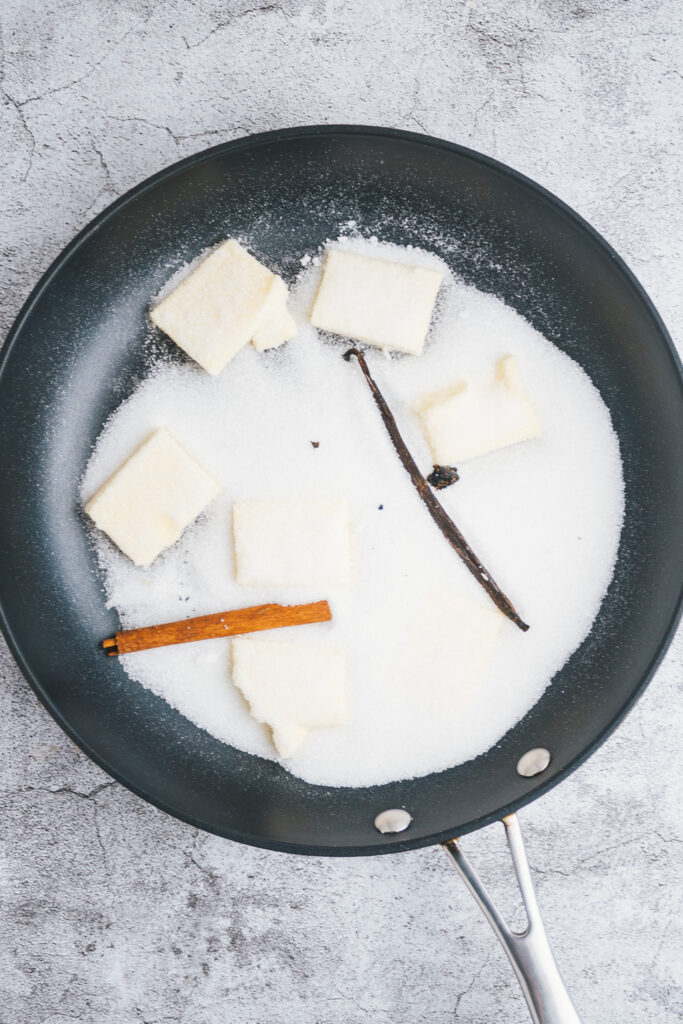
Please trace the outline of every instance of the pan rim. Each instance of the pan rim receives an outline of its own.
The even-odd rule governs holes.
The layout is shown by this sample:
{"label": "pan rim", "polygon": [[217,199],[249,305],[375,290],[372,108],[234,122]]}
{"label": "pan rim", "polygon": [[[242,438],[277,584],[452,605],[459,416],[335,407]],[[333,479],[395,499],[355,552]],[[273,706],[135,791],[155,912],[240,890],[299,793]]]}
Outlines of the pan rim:
{"label": "pan rim", "polygon": [[[569,219],[608,255],[653,321],[677,376],[683,402],[683,366],[668,330],[648,294],[625,262],[600,233],[579,214],[542,185],[505,164],[470,148],[429,135],[387,127],[346,124],[297,126],[248,135],[201,150],[166,167],[145,179],[116,199],[80,230],[55,258],[39,279],[22,306],[8,333],[0,355],[0,385],[10,357],[33,310],[52,281],[82,245],[103,225],[128,205],[162,182],[218,155],[296,139],[343,135],[394,139],[444,150],[487,167],[525,187]],[[0,627],[13,657],[38,699],[65,733],[88,757],[111,777],[148,803],[186,824],[240,843],[277,852],[317,856],[364,856],[403,852],[441,843],[454,838],[453,829],[411,839],[386,837],[386,845],[341,846],[267,841],[256,835],[207,827],[206,823],[182,814],[149,794],[108,763],[69,724],[48,695],[27,661],[8,620],[0,592]],[[640,698],[660,665],[672,640],[683,612],[683,578],[672,616],[643,678],[617,713],[589,745],[551,778],[539,782],[522,797],[460,827],[457,833],[464,834],[482,828],[523,807],[548,792],[575,771],[607,740]]]}

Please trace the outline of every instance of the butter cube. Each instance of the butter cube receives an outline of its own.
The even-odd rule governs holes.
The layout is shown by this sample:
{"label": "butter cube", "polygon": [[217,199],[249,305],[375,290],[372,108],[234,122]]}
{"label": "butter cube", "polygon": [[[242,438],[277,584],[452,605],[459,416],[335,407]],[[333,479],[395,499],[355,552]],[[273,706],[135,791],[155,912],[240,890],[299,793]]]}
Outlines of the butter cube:
{"label": "butter cube", "polygon": [[542,432],[541,424],[535,408],[520,386],[516,361],[512,355],[506,355],[496,363],[494,382],[490,384],[461,380],[449,392],[437,394],[426,399],[420,408],[419,413],[436,465],[452,465],[537,436]]}
{"label": "butter cube", "polygon": [[349,583],[351,575],[351,537],[349,508],[346,501],[318,498],[306,500],[262,500],[238,502],[233,505],[233,527],[237,581],[242,584],[277,586],[316,584],[332,585]]}
{"label": "butter cube", "polygon": [[84,511],[137,566],[148,566],[163,549],[174,543],[188,524],[200,513],[219,492],[219,485],[185,450],[166,429],[159,429],[151,435],[105,483],[87,503]]}
{"label": "butter cube", "polygon": [[332,249],[327,255],[323,277],[310,316],[313,326],[383,349],[419,355],[423,349],[442,275],[439,271]]}
{"label": "butter cube", "polygon": [[[452,664],[454,674],[466,677],[474,683],[480,680],[494,651],[505,618],[495,605],[484,597],[480,599],[472,599],[449,587],[440,587],[431,594],[417,618],[422,638],[422,646],[433,652],[439,665]],[[423,649],[423,656],[429,656]]]}
{"label": "butter cube", "polygon": [[255,349],[260,352],[276,347],[298,335],[298,329],[294,319],[287,309],[284,303],[276,318],[272,320],[255,333],[252,339],[252,344]]}
{"label": "butter cube", "polygon": [[401,668],[404,684],[408,691],[414,691],[422,709],[431,704],[435,711],[465,713],[471,700],[476,697],[497,648],[500,632],[505,622],[503,614],[486,598],[472,599],[447,586],[433,590],[418,609],[412,621],[402,635],[402,653]]}
{"label": "butter cube", "polygon": [[276,749],[283,758],[291,757],[300,749],[311,731],[345,724],[348,719],[345,658],[342,650],[334,644],[273,640],[250,637],[232,639],[232,680],[248,702],[251,713],[256,720],[270,727]]}
{"label": "butter cube", "polygon": [[287,289],[282,279],[273,274],[234,240],[227,240],[212,252],[167,296],[150,313],[152,321],[174,340],[182,349],[211,374],[218,374],[264,325],[276,317],[284,295],[286,300]]}
{"label": "butter cube", "polygon": [[286,310],[286,306],[288,295],[287,287],[282,278],[277,275],[272,275],[272,281],[265,301],[256,320],[255,333],[259,333],[274,321],[280,318]]}

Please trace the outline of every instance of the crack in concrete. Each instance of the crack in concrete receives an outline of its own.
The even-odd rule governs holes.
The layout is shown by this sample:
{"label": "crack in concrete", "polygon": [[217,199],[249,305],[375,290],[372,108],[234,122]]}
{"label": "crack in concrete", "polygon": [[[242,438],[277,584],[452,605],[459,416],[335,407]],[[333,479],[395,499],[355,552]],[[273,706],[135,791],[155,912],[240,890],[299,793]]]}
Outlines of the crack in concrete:
{"label": "crack in concrete", "polygon": [[140,116],[135,116],[125,117],[109,114],[105,114],[107,119],[125,123],[141,123],[158,130],[165,131],[177,146],[181,142],[181,137],[175,134],[168,126],[154,122]]}
{"label": "crack in concrete", "polygon": [[602,856],[626,846],[644,842],[649,838],[654,838],[665,844],[683,844],[683,839],[673,836],[665,836],[658,832],[654,831],[640,836],[625,840],[590,854],[579,862],[568,871],[553,867],[542,869],[530,864],[531,871],[540,875],[559,875],[566,878],[572,878],[574,874]]}
{"label": "crack in concrete", "polygon": [[650,834],[662,842],[668,844],[670,843],[683,844],[683,839],[675,836],[669,836],[671,837],[663,836],[660,832],[654,831]]}
{"label": "crack in concrete", "polygon": [[650,969],[652,969],[657,961],[664,947],[669,930],[674,922],[679,920],[680,906],[680,900],[674,910],[668,919],[662,931],[658,942],[650,963]]}
{"label": "crack in concrete", "polygon": [[566,878],[571,878],[573,873],[565,871],[558,868],[551,868],[541,869],[530,864],[530,867],[532,874],[547,875],[559,875]]}
{"label": "crack in concrete", "polygon": [[97,157],[105,178],[104,186],[100,188],[90,204],[84,212],[84,217],[88,217],[93,209],[98,205],[100,199],[104,196],[116,196],[118,191],[114,183],[110,169],[101,150],[99,149],[91,135],[90,137],[92,149]]}
{"label": "crack in concrete", "polygon": [[0,91],[7,101],[15,110],[22,126],[29,138],[30,144],[27,167],[20,180],[23,184],[27,179],[28,175],[31,170],[36,147],[36,141],[34,133],[29,126],[22,108],[22,104],[17,101],[8,93],[4,87],[0,86]]}
{"label": "crack in concrete", "polygon": [[616,850],[638,843],[642,843],[649,833],[629,839],[625,839],[617,843],[601,849],[589,855],[582,859],[571,870],[576,871],[596,860]]}
{"label": "crack in concrete", "polygon": [[151,128],[166,132],[175,144],[179,145],[183,142],[191,139],[214,135],[219,135],[224,136],[228,131],[239,130],[248,133],[250,129],[241,125],[236,125],[226,128],[207,129],[199,132],[184,134],[176,134],[171,128],[166,125],[155,122],[140,116],[135,116],[123,117],[118,115],[108,114],[103,115],[110,120],[126,123],[133,122],[144,124]]}
{"label": "crack in concrete", "polygon": [[210,869],[205,867],[198,862],[190,852],[184,850],[184,853],[187,858],[207,879],[211,888],[215,891],[218,891],[218,878],[215,872]]}
{"label": "crack in concrete", "polygon": [[567,871],[552,867],[543,869],[536,867],[532,867],[532,871],[542,875],[559,875],[570,878],[579,871],[584,869],[596,861],[612,852],[637,843],[646,844],[648,839],[656,838],[662,843],[667,844],[674,843],[683,845],[683,839],[674,836],[668,837],[654,830],[629,839],[625,839],[613,845],[605,847],[590,854],[579,861]]}
{"label": "crack in concrete", "polygon": [[429,134],[426,128],[418,118],[415,113],[419,102],[420,84],[419,78],[416,78],[415,81],[410,109],[408,113],[407,118],[415,123],[425,134]]}
{"label": "crack in concrete", "polygon": [[53,795],[61,795],[65,794],[88,800],[93,800],[103,791],[119,784],[114,780],[109,780],[98,785],[92,790],[88,792],[83,792],[68,786],[64,786],[56,788],[51,788],[44,786],[35,786],[31,785],[11,790],[5,792],[6,797],[31,792],[41,792]]}
{"label": "crack in concrete", "polygon": [[493,955],[489,955],[485,959],[476,972],[472,976],[468,985],[457,996],[453,1011],[453,1019],[457,1020],[459,1007],[463,998],[470,993],[486,968],[493,961]]}
{"label": "crack in concrete", "polygon": [[67,90],[81,83],[87,79],[113,55],[125,40],[139,26],[131,26],[106,52],[104,56],[98,61],[91,65],[83,74],[72,80],[62,85],[47,89],[40,93],[21,100],[14,100],[21,108],[27,105]]}
{"label": "crack in concrete", "polygon": [[102,856],[103,865],[107,873],[109,873],[109,865],[106,848],[100,831],[99,814],[99,806],[95,801],[93,804],[93,823],[96,837]]}
{"label": "crack in concrete", "polygon": [[478,131],[479,125],[479,116],[487,106],[489,106],[492,101],[493,95],[491,92],[484,101],[474,112],[472,120],[472,132],[474,133]]}
{"label": "crack in concrete", "polygon": [[102,170],[103,170],[105,177],[106,188],[112,191],[116,191],[110,170],[101,150],[98,147],[95,142],[91,137],[92,148],[98,158]]}
{"label": "crack in concrete", "polygon": [[201,45],[218,32],[230,27],[238,21],[252,14],[266,13],[275,11],[280,13],[286,18],[286,12],[281,4],[268,4],[266,5],[249,8],[234,15],[224,21],[219,21],[207,34],[197,41],[190,43],[184,35],[181,37],[187,50],[191,50],[196,48]]}

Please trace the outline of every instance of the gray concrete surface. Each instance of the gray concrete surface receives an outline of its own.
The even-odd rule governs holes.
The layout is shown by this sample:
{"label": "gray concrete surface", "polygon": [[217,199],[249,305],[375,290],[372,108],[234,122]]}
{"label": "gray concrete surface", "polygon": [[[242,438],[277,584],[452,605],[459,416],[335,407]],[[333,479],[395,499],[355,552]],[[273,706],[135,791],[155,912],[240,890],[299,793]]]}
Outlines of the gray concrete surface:
{"label": "gray concrete surface", "polygon": [[[165,165],[210,144],[273,127],[318,122],[374,123],[416,129],[466,144],[511,164],[560,195],[603,232],[636,271],[674,333],[681,327],[681,107],[682,7],[667,0],[433,0],[429,3],[391,0],[293,0],[281,3],[135,0],[3,0],[2,17],[0,264],[2,271],[1,328],[6,331],[35,280],[79,228],[121,192]],[[489,930],[438,849],[390,858],[342,861],[291,858],[232,845],[171,820],[109,780],[70,743],[38,704],[3,646],[0,650],[0,842],[0,1020],[5,1024],[177,1024],[326,1022],[330,1024],[525,1021],[525,1009],[510,971]],[[675,1022],[683,1019],[683,862],[680,683],[683,648],[680,635],[645,698],[607,745],[564,785],[523,813],[534,876],[559,961],[585,1022]],[[495,891],[503,892],[509,873],[498,828],[466,840]]]}

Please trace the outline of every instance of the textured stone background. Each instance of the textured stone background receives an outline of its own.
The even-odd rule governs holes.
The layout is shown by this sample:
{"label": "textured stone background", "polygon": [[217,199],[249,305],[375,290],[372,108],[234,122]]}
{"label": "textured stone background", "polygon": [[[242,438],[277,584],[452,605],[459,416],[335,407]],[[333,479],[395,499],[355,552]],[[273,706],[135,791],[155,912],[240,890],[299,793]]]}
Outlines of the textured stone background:
{"label": "textured stone background", "polygon": [[[0,258],[2,269],[1,328],[6,331],[35,280],[78,229],[117,195],[173,160],[220,141],[273,127],[319,122],[375,123],[420,130],[469,145],[509,163],[553,190],[591,221],[627,259],[673,331],[681,327],[681,81],[683,8],[669,0],[429,0],[327,0],[256,4],[255,0],[80,0],[3,0],[2,21]],[[35,700],[4,647],[0,651],[0,790],[2,795],[0,885],[0,1020],[5,1024],[119,1024],[328,1022],[332,1024],[526,1021],[522,998],[492,935],[439,849],[389,858],[336,861],[294,858],[238,847],[171,820],[112,782],[69,742]],[[535,877],[562,971],[587,1022],[672,1023],[683,1019],[683,821],[679,693],[683,647],[680,636],[648,693],[615,737],[568,782],[522,813]],[[503,891],[509,873],[498,827],[466,840],[495,891]]]}

